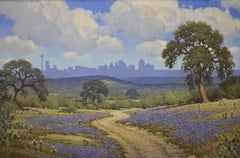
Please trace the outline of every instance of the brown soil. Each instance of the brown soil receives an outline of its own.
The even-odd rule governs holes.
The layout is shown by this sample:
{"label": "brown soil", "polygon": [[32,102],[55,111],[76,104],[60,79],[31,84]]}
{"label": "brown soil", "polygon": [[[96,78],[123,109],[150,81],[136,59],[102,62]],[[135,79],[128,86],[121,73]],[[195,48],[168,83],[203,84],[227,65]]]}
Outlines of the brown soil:
{"label": "brown soil", "polygon": [[128,126],[117,122],[118,121],[123,119],[129,117],[123,110],[118,110],[120,111],[114,111],[110,113],[114,116],[111,117],[100,119],[92,122],[93,125],[99,129],[100,129],[108,133],[109,137],[113,138],[114,139],[123,147],[125,154],[124,156],[128,158],[177,158],[186,157],[182,150],[177,147],[177,146],[167,142],[166,141],[163,137],[159,135],[155,135],[137,127]]}

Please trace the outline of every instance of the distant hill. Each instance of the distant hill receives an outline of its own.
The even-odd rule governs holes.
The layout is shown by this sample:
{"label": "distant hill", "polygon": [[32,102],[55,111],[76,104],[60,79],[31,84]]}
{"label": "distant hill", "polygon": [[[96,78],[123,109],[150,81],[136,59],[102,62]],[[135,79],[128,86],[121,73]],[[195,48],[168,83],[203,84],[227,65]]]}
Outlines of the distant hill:
{"label": "distant hill", "polygon": [[147,84],[158,85],[175,84],[184,84],[184,82],[185,78],[183,77],[135,77],[131,78],[127,78],[123,80],[125,80],[136,84]]}
{"label": "distant hill", "polygon": [[149,88],[151,89],[156,88],[165,88],[175,89],[178,87],[184,87],[184,78],[180,78],[168,77],[164,78],[156,77],[143,77],[123,79],[118,79],[113,77],[103,76],[88,76],[86,77],[76,77],[68,78],[50,79],[46,79],[46,85],[49,90],[50,93],[75,93],[79,94],[82,88],[82,83],[87,80],[92,79],[97,79],[95,78],[102,80],[107,86],[111,92],[116,93],[122,93],[126,90],[130,88],[144,89]]}
{"label": "distant hill", "polygon": [[[145,90],[150,89],[173,90],[181,89],[185,89],[185,86],[184,77],[136,77],[121,79],[116,78],[107,76],[87,76],[85,77],[74,77],[68,78],[50,79],[46,79],[46,85],[50,93],[68,93],[79,94],[82,89],[82,83],[87,80],[92,79],[97,79],[95,78],[102,80],[107,86],[111,92],[112,93],[116,94],[120,93],[123,94],[127,89],[132,88],[141,89],[145,91]],[[218,85],[219,81],[215,78],[214,78],[212,86],[215,87]],[[240,70],[234,72],[234,75],[238,75],[238,72],[240,75]]]}

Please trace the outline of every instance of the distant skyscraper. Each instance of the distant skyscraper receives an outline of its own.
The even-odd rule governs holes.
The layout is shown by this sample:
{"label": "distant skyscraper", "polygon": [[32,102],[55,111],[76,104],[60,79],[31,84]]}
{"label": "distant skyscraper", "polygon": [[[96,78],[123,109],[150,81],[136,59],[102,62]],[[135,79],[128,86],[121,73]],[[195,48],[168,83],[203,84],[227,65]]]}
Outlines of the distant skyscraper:
{"label": "distant skyscraper", "polygon": [[49,71],[50,69],[50,65],[49,61],[46,61],[45,64],[46,70],[44,71]]}
{"label": "distant skyscraper", "polygon": [[119,60],[118,63],[118,68],[121,69],[126,69],[126,64],[123,60]]}
{"label": "distant skyscraper", "polygon": [[43,71],[43,55],[41,55],[41,71]]}
{"label": "distant skyscraper", "polygon": [[141,59],[138,64],[138,69],[140,70],[144,70],[145,68],[145,63],[143,59]]}

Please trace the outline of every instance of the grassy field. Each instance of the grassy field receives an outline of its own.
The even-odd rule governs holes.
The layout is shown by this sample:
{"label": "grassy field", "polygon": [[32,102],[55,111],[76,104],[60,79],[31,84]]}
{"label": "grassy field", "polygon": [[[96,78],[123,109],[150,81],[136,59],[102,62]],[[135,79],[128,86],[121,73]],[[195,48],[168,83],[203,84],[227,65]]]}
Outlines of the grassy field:
{"label": "grassy field", "polygon": [[107,137],[104,132],[100,131],[95,128],[91,126],[91,121],[103,117],[110,116],[106,110],[99,112],[100,111],[83,110],[79,110],[75,113],[63,113],[53,109],[49,109],[31,108],[33,109],[25,111],[19,110],[16,113],[14,122],[12,124],[12,130],[8,130],[12,133],[12,139],[7,141],[1,146],[0,153],[0,157],[23,158],[42,157],[46,158],[51,157],[98,157],[122,157],[122,151],[119,145],[113,140]]}
{"label": "grassy field", "polygon": [[[91,124],[92,120],[110,116],[109,113],[113,110],[93,110],[75,109],[74,113],[64,112],[60,109],[36,108],[28,108],[31,110],[17,110],[15,113],[15,118],[8,133],[11,133],[11,140],[10,138],[2,144],[0,151],[0,157],[26,158],[31,157],[82,157],[123,157],[123,152],[122,148],[115,140],[108,138],[104,132],[94,128]],[[124,124],[138,126],[161,137],[165,136],[167,141],[174,143],[183,148],[188,155],[194,155],[197,157],[209,156],[223,154],[228,154],[233,152],[240,153],[240,143],[239,139],[240,127],[240,98],[233,100],[225,100],[203,104],[191,104],[180,106],[171,107],[165,106],[144,109],[132,109],[129,113],[131,117],[121,121]],[[232,143],[233,146],[228,146],[230,140]],[[116,102],[117,105],[125,102]]]}
{"label": "grassy field", "polygon": [[[124,123],[130,124],[144,128],[153,133],[158,135],[158,134],[166,136],[168,141],[178,145],[185,150],[188,154],[192,154],[198,157],[211,156],[215,155],[214,157],[235,157],[230,154],[235,152],[235,154],[239,156],[240,152],[240,144],[239,140],[240,128],[240,100],[238,99],[236,100],[226,100],[204,104],[192,104],[181,106],[169,108],[156,108],[143,110],[133,113],[131,112],[132,117],[122,121]],[[227,143],[224,141],[228,140]],[[228,144],[230,140],[230,145]]]}

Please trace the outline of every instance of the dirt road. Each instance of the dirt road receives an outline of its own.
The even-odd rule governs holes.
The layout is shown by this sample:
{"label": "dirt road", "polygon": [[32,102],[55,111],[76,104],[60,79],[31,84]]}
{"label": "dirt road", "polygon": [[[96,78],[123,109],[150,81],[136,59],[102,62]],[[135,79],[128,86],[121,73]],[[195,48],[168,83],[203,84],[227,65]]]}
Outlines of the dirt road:
{"label": "dirt road", "polygon": [[144,130],[137,127],[133,127],[120,124],[121,123],[116,123],[116,121],[129,117],[128,115],[124,113],[124,111],[120,110],[122,111],[114,111],[110,113],[114,116],[106,118],[105,118],[98,120],[92,122],[93,125],[98,128],[108,133],[110,137],[118,141],[118,142],[123,148],[125,152],[125,157],[130,158],[174,158],[185,157],[182,151],[176,146],[172,144],[168,143],[160,136],[154,135]]}

